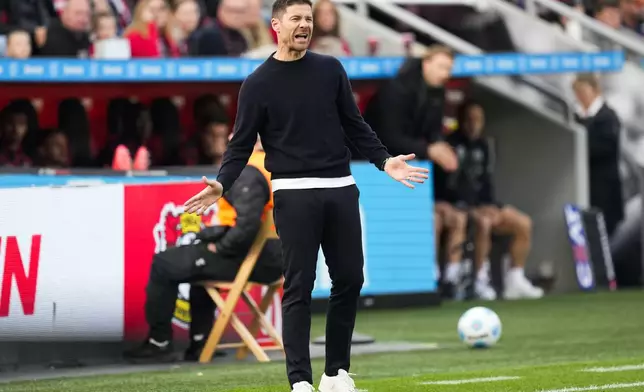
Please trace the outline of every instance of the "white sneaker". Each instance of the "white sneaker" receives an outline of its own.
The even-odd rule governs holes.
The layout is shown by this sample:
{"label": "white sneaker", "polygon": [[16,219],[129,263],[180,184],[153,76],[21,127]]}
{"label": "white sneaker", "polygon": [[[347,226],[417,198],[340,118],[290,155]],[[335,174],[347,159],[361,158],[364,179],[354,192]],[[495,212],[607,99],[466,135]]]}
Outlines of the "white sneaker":
{"label": "white sneaker", "polygon": [[361,390],[356,389],[354,381],[346,371],[342,369],[338,371],[338,375],[334,377],[330,377],[324,374],[322,376],[321,381],[318,388],[319,392],[360,392]]}
{"label": "white sneaker", "polygon": [[522,269],[516,268],[509,271],[506,277],[505,282],[504,298],[509,300],[522,299],[538,299],[543,297],[544,293],[543,289],[534,286],[525,276]]}
{"label": "white sneaker", "polygon": [[455,284],[459,283],[460,279],[461,271],[461,263],[455,263],[451,262],[449,263],[448,263],[445,269],[445,275],[444,277],[446,282],[453,284]]}
{"label": "white sneaker", "polygon": [[316,392],[315,388],[309,383],[305,381],[304,381],[293,384],[292,392]]}
{"label": "white sneaker", "polygon": [[477,298],[486,301],[492,301],[496,300],[497,296],[496,291],[490,285],[487,281],[476,280],[474,288],[475,294]]}

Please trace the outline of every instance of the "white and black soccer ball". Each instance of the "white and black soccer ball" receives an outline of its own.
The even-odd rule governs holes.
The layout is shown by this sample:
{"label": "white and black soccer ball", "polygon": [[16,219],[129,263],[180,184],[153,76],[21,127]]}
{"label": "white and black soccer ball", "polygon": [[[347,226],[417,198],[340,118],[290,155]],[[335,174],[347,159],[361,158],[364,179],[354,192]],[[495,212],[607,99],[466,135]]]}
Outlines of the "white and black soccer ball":
{"label": "white and black soccer ball", "polygon": [[489,308],[483,307],[473,307],[465,312],[459,319],[457,329],[460,340],[468,346],[474,348],[487,348],[496,344],[500,338],[502,333],[502,326],[501,321],[497,314]]}

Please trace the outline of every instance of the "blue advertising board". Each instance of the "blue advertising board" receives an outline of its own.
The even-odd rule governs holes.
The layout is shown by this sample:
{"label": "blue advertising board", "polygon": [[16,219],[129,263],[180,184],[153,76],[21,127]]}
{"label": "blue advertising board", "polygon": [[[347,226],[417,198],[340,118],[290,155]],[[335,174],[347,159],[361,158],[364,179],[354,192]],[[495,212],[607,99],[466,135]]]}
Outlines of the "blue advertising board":
{"label": "blue advertising board", "polygon": [[[407,294],[435,292],[437,288],[435,261],[433,198],[431,175],[429,181],[413,190],[395,182],[386,175],[376,170],[369,163],[354,163],[351,168],[360,192],[360,198],[365,266],[364,270],[365,280],[361,295]],[[322,250],[319,255],[313,298],[325,298],[329,296],[331,284]],[[415,163],[431,169],[430,163]]]}
{"label": "blue advertising board", "polygon": [[[98,60],[68,59],[53,58],[20,60],[0,59],[0,82],[80,83],[155,82],[240,82],[261,64],[264,60],[233,58],[166,59]],[[592,53],[560,53],[538,54],[515,53],[476,55],[457,55],[453,71],[454,77],[484,76],[528,74],[544,74],[590,72],[612,72],[621,70],[624,63],[624,55],[622,51]],[[345,68],[349,77],[357,80],[390,78],[395,74],[406,58],[398,57],[348,57],[339,59]]]}
{"label": "blue advertising board", "polygon": [[[362,291],[362,295],[374,295],[436,292],[437,287],[435,265],[433,198],[431,175],[430,180],[412,190],[394,181],[368,163],[353,163],[351,169],[361,193],[360,198],[361,215],[363,228],[363,242],[365,261],[365,283]],[[200,176],[136,177],[61,175],[0,175],[0,188],[32,187],[37,186],[87,186],[118,183],[129,184],[140,184],[194,181],[200,181]],[[322,250],[320,252],[317,275],[313,294],[313,298],[327,298],[330,290],[330,281]],[[417,165],[431,168],[431,164],[427,162],[416,162]]]}

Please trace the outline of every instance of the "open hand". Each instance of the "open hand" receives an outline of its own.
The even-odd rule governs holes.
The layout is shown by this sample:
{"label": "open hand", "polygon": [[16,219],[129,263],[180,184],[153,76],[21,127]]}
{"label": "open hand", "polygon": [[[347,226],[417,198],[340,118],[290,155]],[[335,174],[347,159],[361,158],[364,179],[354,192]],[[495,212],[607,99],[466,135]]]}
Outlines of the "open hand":
{"label": "open hand", "polygon": [[446,172],[451,172],[455,171],[458,167],[458,159],[452,147],[448,143],[444,142],[437,142],[432,144],[428,148],[428,155],[431,160],[443,168]]}
{"label": "open hand", "polygon": [[415,154],[410,154],[406,155],[400,155],[391,158],[385,163],[384,171],[392,178],[410,188],[416,188],[412,183],[424,183],[425,179],[428,179],[429,169],[425,168],[410,166],[406,161],[412,160],[415,158]]}
{"label": "open hand", "polygon": [[205,176],[201,179],[207,186],[200,192],[184,203],[185,211],[189,213],[195,213],[199,215],[203,214],[207,209],[221,198],[223,193],[223,187],[217,180],[208,180]]}

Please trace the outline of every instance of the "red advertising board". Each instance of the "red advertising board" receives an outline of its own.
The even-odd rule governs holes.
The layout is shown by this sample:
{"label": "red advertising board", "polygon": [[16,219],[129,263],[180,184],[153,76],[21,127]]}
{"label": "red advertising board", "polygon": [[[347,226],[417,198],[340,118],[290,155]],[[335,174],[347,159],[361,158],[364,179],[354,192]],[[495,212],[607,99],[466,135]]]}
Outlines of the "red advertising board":
{"label": "red advertising board", "polygon": [[[147,335],[147,325],[145,321],[144,305],[146,294],[145,290],[154,254],[171,247],[187,244],[194,240],[196,234],[215,217],[217,212],[214,208],[208,211],[201,217],[183,212],[183,202],[203,188],[199,183],[183,183],[179,184],[147,185],[126,186],[124,198],[124,282],[125,286],[124,299],[124,340],[139,340]],[[182,284],[178,290],[177,306],[173,323],[177,340],[185,339],[189,321],[189,284]],[[269,317],[277,328],[281,330],[281,321],[280,292],[269,311]],[[249,323],[251,314],[242,302],[235,311],[244,323]],[[258,287],[252,294],[254,299],[259,302],[262,292]],[[229,329],[225,340],[236,339],[233,330]],[[260,342],[267,337],[260,332]]]}

